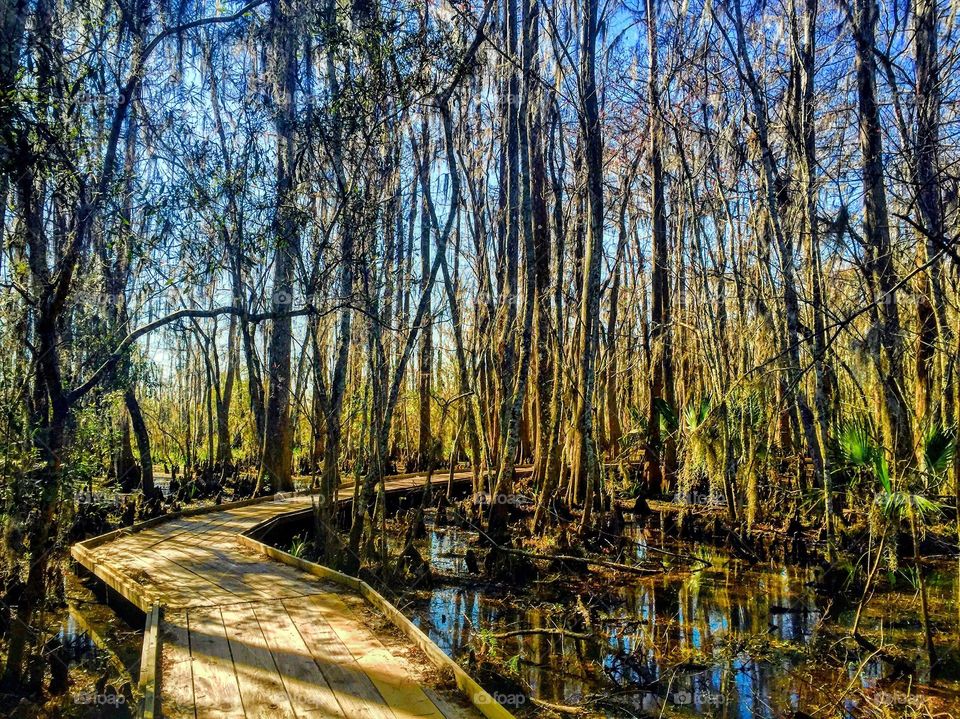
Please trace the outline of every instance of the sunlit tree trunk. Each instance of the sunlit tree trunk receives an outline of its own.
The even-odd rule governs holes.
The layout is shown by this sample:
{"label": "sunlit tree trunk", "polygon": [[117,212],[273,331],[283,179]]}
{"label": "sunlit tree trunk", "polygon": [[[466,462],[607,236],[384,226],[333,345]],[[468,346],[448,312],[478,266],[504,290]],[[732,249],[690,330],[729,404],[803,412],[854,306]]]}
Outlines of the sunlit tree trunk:
{"label": "sunlit tree trunk", "polygon": [[824,508],[824,523],[829,541],[832,534],[832,496],[830,454],[827,450],[830,436],[832,395],[832,371],[827,361],[826,299],[824,287],[820,234],[817,213],[817,166],[814,92],[816,67],[816,21],[819,0],[805,0],[802,29],[798,25],[796,5],[791,3],[792,41],[798,61],[797,99],[794,107],[798,141],[797,156],[801,182],[802,228],[806,235],[813,318],[812,350],[815,376],[814,403],[818,452],[822,462],[821,473]]}
{"label": "sunlit tree trunk", "polygon": [[500,99],[500,106],[504,108],[505,116],[501,120],[504,150],[501,174],[499,232],[503,239],[499,279],[501,308],[498,313],[500,354],[499,377],[500,404],[499,413],[498,462],[514,461],[503,456],[508,432],[507,428],[508,416],[512,410],[513,394],[512,389],[517,376],[516,321],[518,310],[519,292],[518,281],[520,228],[520,121],[518,109],[520,94],[520,74],[514,63],[520,60],[518,32],[518,0],[506,0],[503,4],[503,28],[506,51],[509,58],[501,64],[506,75],[502,86],[506,95]]}
{"label": "sunlit tree trunk", "polygon": [[554,500],[560,478],[562,449],[560,445],[561,424],[563,420],[562,403],[562,385],[564,364],[562,354],[566,336],[564,314],[566,226],[564,207],[564,191],[562,180],[566,167],[563,145],[559,137],[559,111],[555,95],[550,95],[550,124],[548,154],[553,159],[550,164],[550,186],[552,197],[553,236],[555,240],[553,259],[553,316],[556,334],[552,344],[552,370],[547,454],[544,463],[541,492],[535,513],[533,525],[535,531],[542,531],[548,523],[550,505]]}
{"label": "sunlit tree trunk", "polygon": [[[916,65],[916,127],[914,157],[917,206],[922,230],[921,242],[928,266],[924,276],[925,283],[924,294],[929,297],[923,308],[930,317],[921,322],[918,356],[918,377],[920,381],[920,395],[917,414],[921,421],[952,426],[954,420],[952,398],[953,373],[947,367],[953,332],[947,318],[948,303],[945,293],[941,249],[946,240],[940,189],[941,176],[937,154],[940,150],[941,77],[939,69],[937,3],[933,0],[917,0],[914,9],[914,46]],[[942,397],[946,400],[931,406],[933,364],[938,356],[943,359],[939,374],[943,382]]]}
{"label": "sunlit tree trunk", "polygon": [[216,461],[222,465],[232,462],[232,440],[230,430],[230,412],[232,404],[236,366],[236,319],[231,316],[226,350],[227,354],[227,364],[223,389],[216,392],[217,408],[217,440]]}
{"label": "sunlit tree trunk", "polygon": [[523,94],[524,140],[527,167],[523,199],[524,231],[532,234],[536,263],[535,350],[534,442],[534,485],[542,486],[547,468],[550,440],[552,374],[550,332],[550,274],[551,264],[550,231],[546,199],[546,163],[544,153],[543,121],[541,95],[537,78],[539,72],[540,0],[523,0]]}

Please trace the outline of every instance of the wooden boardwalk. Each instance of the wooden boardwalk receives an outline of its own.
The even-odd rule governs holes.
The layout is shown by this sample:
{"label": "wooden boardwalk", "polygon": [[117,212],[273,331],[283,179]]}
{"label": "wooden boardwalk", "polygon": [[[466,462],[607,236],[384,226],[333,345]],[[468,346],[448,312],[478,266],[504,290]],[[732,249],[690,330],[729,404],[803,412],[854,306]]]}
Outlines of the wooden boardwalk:
{"label": "wooden boardwalk", "polygon": [[[240,543],[238,535],[271,518],[310,507],[313,497],[304,495],[221,508],[162,521],[136,531],[115,533],[73,546],[74,558],[144,612],[159,604],[159,713],[166,717],[332,717],[381,719],[479,717],[481,713],[459,695],[435,691],[413,658],[422,656],[411,641],[383,640],[363,618],[371,609],[348,588],[272,560]],[[421,477],[390,478],[387,489],[396,491],[421,485]],[[341,489],[342,499],[353,495],[351,489]]]}

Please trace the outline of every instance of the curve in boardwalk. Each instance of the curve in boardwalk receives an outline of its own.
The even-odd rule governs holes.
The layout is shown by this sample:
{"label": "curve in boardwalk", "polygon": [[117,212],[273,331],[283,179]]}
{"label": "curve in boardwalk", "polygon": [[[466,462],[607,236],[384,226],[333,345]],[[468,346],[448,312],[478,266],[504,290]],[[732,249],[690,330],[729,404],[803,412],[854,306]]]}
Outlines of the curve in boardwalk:
{"label": "curve in boardwalk", "polygon": [[[271,549],[243,534],[281,515],[310,508],[313,495],[305,493],[250,500],[172,515],[81,542],[70,549],[75,560],[148,615],[140,680],[145,693],[144,714],[171,717],[330,717],[383,719],[475,717],[506,719],[511,716],[395,609],[365,583]],[[452,671],[474,706],[451,703],[414,678],[407,654],[416,643],[444,670]],[[389,649],[364,620],[364,597],[412,640],[406,647]],[[401,476],[387,480],[388,492],[420,487],[423,476]],[[340,500],[349,498],[351,490],[340,489]]]}

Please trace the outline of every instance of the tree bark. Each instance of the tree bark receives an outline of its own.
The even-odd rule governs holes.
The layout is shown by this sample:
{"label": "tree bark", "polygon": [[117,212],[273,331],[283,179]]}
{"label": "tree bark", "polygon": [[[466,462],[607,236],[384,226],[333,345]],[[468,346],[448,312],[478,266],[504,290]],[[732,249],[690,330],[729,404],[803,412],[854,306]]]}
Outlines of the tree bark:
{"label": "tree bark", "polygon": [[[914,9],[914,38],[916,69],[916,129],[914,155],[916,196],[922,235],[921,240],[929,266],[924,274],[924,295],[930,297],[923,307],[930,315],[921,321],[918,357],[918,373],[921,395],[917,414],[922,422],[953,426],[953,405],[949,399],[952,395],[953,373],[947,370],[947,356],[952,343],[953,330],[947,318],[948,303],[945,293],[941,249],[946,243],[940,187],[941,178],[937,157],[940,147],[941,82],[939,69],[937,3],[933,0],[917,0]],[[943,382],[942,395],[947,400],[931,406],[932,385],[931,378],[936,356],[945,358],[939,372]]]}
{"label": "tree bark", "polygon": [[[296,58],[292,8],[287,0],[271,0],[274,65],[274,90],[277,100],[275,124],[277,135],[276,198],[274,226],[275,250],[272,307],[274,312],[283,312],[291,308],[293,302],[295,261],[299,251],[299,237],[293,214],[293,192],[295,153],[294,95],[296,84]],[[292,319],[287,314],[273,320],[267,354],[268,370],[268,391],[265,416],[264,439],[261,478],[268,478],[274,491],[288,491],[293,489],[292,468],[292,430],[290,423]]]}
{"label": "tree bark", "polygon": [[[426,296],[426,311],[431,320],[430,324],[421,331],[419,352],[418,399],[418,429],[417,470],[433,470],[434,456],[431,423],[433,356],[432,302],[429,294]],[[431,233],[425,194],[421,203],[420,249],[421,277],[421,292],[428,293],[428,279],[430,273],[431,257]],[[425,118],[421,125],[421,138],[420,142],[421,164],[420,168],[421,180],[429,185],[431,180],[430,137],[429,124]]]}
{"label": "tree bark", "polygon": [[874,288],[875,296],[871,298],[877,340],[870,343],[870,349],[880,380],[883,396],[882,409],[885,445],[893,454],[896,474],[901,474],[913,458],[914,443],[908,408],[901,385],[903,374],[903,345],[895,287],[897,282],[892,256],[884,175],[882,138],[876,86],[875,31],[878,13],[876,0],[854,0],[853,27],[858,104],[859,141],[861,153],[864,206],[863,238],[865,259],[864,264],[868,285]]}
{"label": "tree bark", "polygon": [[596,378],[596,360],[599,331],[600,276],[604,223],[603,160],[603,143],[596,78],[596,52],[599,0],[585,0],[585,16],[582,21],[580,78],[582,89],[581,106],[579,116],[581,136],[583,140],[588,219],[583,263],[580,326],[580,354],[578,366],[573,477],[585,487],[584,507],[580,528],[584,532],[590,525],[594,494],[600,482],[599,465],[594,434],[594,390]]}
{"label": "tree bark", "polygon": [[648,429],[645,456],[646,483],[648,494],[663,491],[674,481],[677,467],[676,444],[671,432],[665,438],[661,436],[660,401],[677,412],[674,387],[667,219],[664,175],[661,149],[665,136],[661,129],[660,114],[661,110],[658,80],[658,45],[656,29],[657,0],[646,0],[649,68],[648,86],[649,126],[648,138],[651,173],[652,254],[651,273],[651,366],[652,374],[649,394]]}
{"label": "tree bark", "polygon": [[140,486],[145,495],[149,496],[154,490],[154,480],[150,438],[144,417],[132,386],[128,386],[124,394],[124,402],[131,419],[133,433],[136,439],[140,462]]}

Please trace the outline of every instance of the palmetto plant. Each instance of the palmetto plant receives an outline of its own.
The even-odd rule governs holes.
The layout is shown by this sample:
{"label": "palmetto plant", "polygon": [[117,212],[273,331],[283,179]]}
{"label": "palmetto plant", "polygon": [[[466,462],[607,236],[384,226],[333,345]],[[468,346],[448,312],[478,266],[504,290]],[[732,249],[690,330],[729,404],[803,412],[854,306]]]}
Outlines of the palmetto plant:
{"label": "palmetto plant", "polygon": [[706,421],[712,406],[712,399],[710,395],[705,395],[698,401],[692,401],[685,406],[683,410],[684,423],[686,432],[693,432],[702,424]]}
{"label": "palmetto plant", "polygon": [[[913,566],[920,594],[926,646],[931,668],[935,662],[935,653],[930,625],[927,593],[920,560],[920,538],[927,521],[941,512],[940,504],[912,488],[910,484],[919,484],[925,491],[941,483],[953,457],[954,441],[951,435],[941,428],[934,428],[925,435],[922,456],[922,466],[904,472],[895,486],[889,463],[882,450],[872,439],[865,423],[855,422],[844,426],[838,438],[840,454],[848,468],[863,478],[872,478],[879,487],[874,500],[888,524],[898,528],[905,519],[909,526],[913,551]],[[869,569],[863,596],[854,621],[853,634],[857,633],[860,617],[883,552],[886,534],[883,530],[873,567]]]}
{"label": "palmetto plant", "polygon": [[885,491],[876,498],[885,516],[896,519],[909,519],[912,512],[917,519],[925,521],[940,514],[942,506],[937,502],[917,493],[906,491]]}
{"label": "palmetto plant", "polygon": [[657,409],[660,425],[660,432],[661,442],[665,435],[669,435],[675,433],[679,427],[679,420],[676,412],[673,406],[663,398],[658,397],[653,400]]}
{"label": "palmetto plant", "polygon": [[698,400],[692,400],[682,410],[682,421],[679,425],[682,445],[684,449],[684,461],[680,479],[679,494],[684,497],[691,492],[704,476],[709,477],[713,481],[722,474],[722,462],[718,451],[719,447],[717,427],[717,420],[711,420],[712,398],[707,395]]}

